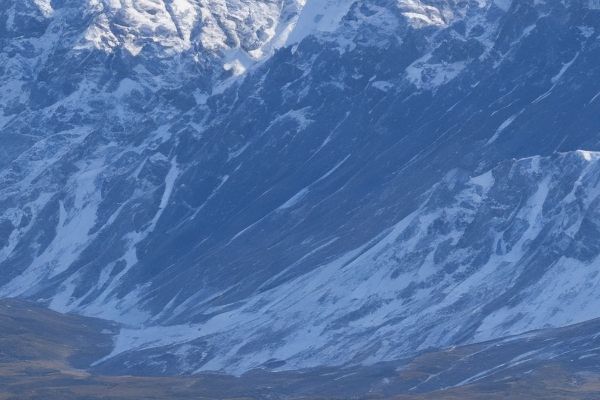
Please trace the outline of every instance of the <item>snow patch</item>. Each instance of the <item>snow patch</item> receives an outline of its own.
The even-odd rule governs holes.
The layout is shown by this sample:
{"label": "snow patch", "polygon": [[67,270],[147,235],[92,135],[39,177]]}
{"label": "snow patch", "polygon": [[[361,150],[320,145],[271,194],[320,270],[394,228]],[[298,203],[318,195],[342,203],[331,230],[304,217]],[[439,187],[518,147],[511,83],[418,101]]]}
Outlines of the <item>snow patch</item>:
{"label": "snow patch", "polygon": [[304,4],[295,24],[288,36],[285,45],[288,46],[299,42],[309,35],[321,32],[334,32],[338,27],[342,19],[348,12],[355,0],[299,0]]}
{"label": "snow patch", "polygon": [[303,200],[309,192],[309,188],[303,188],[278,208],[278,210],[286,210],[295,206]]}

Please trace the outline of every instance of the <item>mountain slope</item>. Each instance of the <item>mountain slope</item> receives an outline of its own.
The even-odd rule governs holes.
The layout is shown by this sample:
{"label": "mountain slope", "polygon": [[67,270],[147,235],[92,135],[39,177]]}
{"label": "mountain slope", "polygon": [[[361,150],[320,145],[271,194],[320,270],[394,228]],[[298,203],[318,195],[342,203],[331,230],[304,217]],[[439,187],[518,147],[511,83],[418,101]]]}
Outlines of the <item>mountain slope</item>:
{"label": "mountain slope", "polygon": [[[461,343],[478,342],[548,326],[563,326],[597,317],[597,274],[595,270],[599,254],[594,238],[597,233],[600,167],[598,154],[577,151],[545,159],[538,157],[503,163],[493,170],[472,179],[460,171],[454,171],[425,195],[419,208],[395,225],[347,254],[312,271],[249,297],[243,304],[216,312],[216,307],[205,312],[217,314],[196,324],[126,330],[121,331],[114,354],[116,363],[148,368],[143,360],[156,367],[163,363],[154,359],[160,354],[171,354],[173,359],[165,363],[165,369],[183,365],[183,372],[193,372],[199,367],[210,370],[233,369],[243,371],[267,362],[298,368],[319,364],[338,365],[396,359],[416,351]],[[264,284],[267,288],[281,277],[276,276]]]}
{"label": "mountain slope", "polygon": [[[593,288],[596,259],[596,154],[576,149],[598,150],[596,77],[600,14],[578,2],[418,1],[367,0],[348,2],[330,0],[319,16],[315,3],[254,1],[202,2],[139,2],[74,3],[12,2],[0,15],[3,49],[1,134],[6,145],[0,158],[0,241],[1,295],[33,298],[54,308],[128,323],[106,365],[184,372],[212,369],[240,372],[261,365],[289,368],[346,363],[371,363],[400,357],[425,348],[486,340],[551,325],[558,326],[598,316]],[[257,20],[242,16],[248,4],[261,12]],[[178,14],[177,6],[197,10]]]}

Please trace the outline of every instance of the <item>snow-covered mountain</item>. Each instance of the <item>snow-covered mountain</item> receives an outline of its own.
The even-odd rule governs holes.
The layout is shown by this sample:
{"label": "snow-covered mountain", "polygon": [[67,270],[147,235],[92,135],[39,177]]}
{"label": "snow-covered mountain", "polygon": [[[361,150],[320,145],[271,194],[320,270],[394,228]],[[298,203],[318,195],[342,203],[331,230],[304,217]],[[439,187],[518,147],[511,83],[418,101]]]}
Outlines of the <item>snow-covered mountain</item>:
{"label": "snow-covered mountain", "polygon": [[600,316],[595,290],[599,249],[596,244],[598,188],[598,95],[600,12],[581,2],[470,0],[156,0],[6,1],[0,8],[0,250],[0,295],[35,299],[55,309],[108,318],[125,324],[112,355],[100,362],[115,369],[142,368],[154,372],[190,372],[213,369],[239,372],[262,365],[284,368],[390,360],[427,348],[482,341],[548,326],[560,326]]}

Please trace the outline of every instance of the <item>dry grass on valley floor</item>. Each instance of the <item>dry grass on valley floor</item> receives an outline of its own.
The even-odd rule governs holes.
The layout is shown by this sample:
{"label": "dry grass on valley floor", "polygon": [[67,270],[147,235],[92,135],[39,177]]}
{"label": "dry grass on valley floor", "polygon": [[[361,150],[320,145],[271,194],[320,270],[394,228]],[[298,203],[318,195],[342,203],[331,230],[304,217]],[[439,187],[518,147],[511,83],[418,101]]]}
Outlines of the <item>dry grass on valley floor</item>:
{"label": "dry grass on valley floor", "polygon": [[[82,367],[109,352],[112,344],[111,334],[118,329],[115,325],[99,320],[59,314],[25,302],[14,300],[1,300],[0,305],[0,400],[174,400],[292,398],[316,399],[351,398],[380,399],[382,395],[350,395],[354,389],[347,387],[335,387],[329,382],[323,382],[323,373],[316,382],[309,373],[255,373],[237,378],[225,375],[211,374],[183,377],[147,377],[94,375]],[[386,396],[398,400],[504,400],[511,399],[542,400],[600,399],[600,375],[571,372],[560,363],[545,366],[528,374],[490,383],[484,379],[476,384],[423,394]],[[476,349],[473,345],[442,352],[431,352],[415,358],[396,375],[399,381],[423,381],[445,365],[450,365]],[[319,389],[311,389],[311,395],[294,396],[294,388],[306,387],[315,382],[323,387],[327,395],[319,395]],[[340,394],[331,396],[332,390]]]}

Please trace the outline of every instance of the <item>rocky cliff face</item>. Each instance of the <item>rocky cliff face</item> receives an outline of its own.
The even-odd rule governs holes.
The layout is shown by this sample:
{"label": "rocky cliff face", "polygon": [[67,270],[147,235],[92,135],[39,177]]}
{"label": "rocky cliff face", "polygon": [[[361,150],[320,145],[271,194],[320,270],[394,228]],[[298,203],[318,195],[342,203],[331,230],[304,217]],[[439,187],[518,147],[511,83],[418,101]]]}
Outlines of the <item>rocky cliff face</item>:
{"label": "rocky cliff face", "polygon": [[0,134],[4,143],[0,155],[0,294],[32,298],[58,309],[127,322],[112,356],[103,362],[158,371],[192,372],[202,369],[241,371],[264,364],[285,368],[387,360],[425,348],[478,341],[551,325],[558,326],[599,316],[594,290],[598,251],[595,244],[597,157],[598,144],[597,124],[600,14],[578,2],[328,0],[324,3],[311,1],[12,1],[0,10]]}

